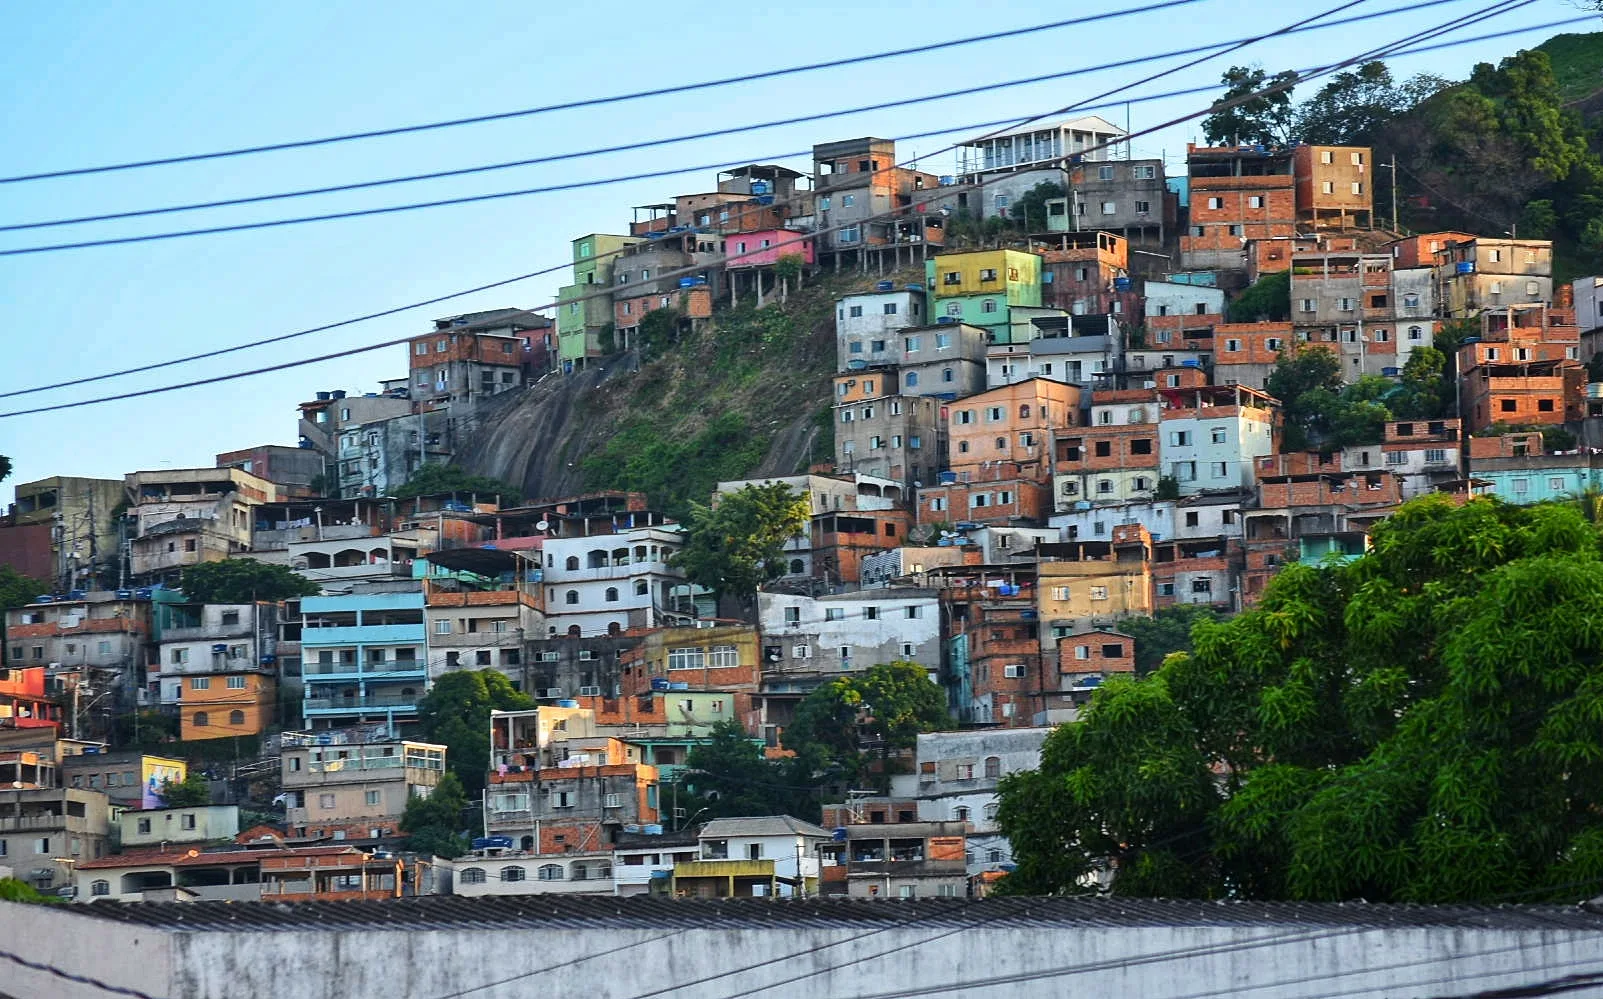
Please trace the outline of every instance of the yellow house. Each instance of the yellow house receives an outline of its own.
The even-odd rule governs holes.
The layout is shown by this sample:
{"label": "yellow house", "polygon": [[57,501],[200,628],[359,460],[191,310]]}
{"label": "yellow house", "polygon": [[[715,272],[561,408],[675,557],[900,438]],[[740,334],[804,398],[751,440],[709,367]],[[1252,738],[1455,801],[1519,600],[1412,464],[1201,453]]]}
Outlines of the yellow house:
{"label": "yellow house", "polygon": [[1005,293],[1008,305],[1040,307],[1041,303],[1042,282],[1041,257],[1036,254],[1012,249],[995,249],[941,254],[926,262],[926,275],[930,294],[937,298],[971,295]]}
{"label": "yellow house", "polygon": [[261,734],[273,720],[276,689],[274,678],[259,673],[242,672],[192,675],[186,677],[180,696],[180,739],[199,740]]}
{"label": "yellow house", "polygon": [[1132,616],[1150,616],[1154,607],[1150,535],[1139,525],[1118,525],[1111,542],[1083,541],[1041,546],[1042,559],[1038,566],[1037,604],[1041,621],[1052,629],[1054,635],[1066,635],[1083,628]]}

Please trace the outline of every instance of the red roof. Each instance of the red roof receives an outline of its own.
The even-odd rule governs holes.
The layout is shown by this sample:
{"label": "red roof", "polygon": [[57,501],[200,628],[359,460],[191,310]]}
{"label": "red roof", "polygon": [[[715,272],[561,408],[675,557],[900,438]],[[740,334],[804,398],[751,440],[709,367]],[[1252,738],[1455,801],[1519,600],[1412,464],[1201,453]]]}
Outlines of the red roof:
{"label": "red roof", "polygon": [[181,866],[204,866],[220,864],[234,864],[257,863],[266,858],[305,858],[363,853],[354,846],[327,846],[280,849],[236,850],[205,852],[195,850],[161,849],[149,849],[124,853],[74,865],[77,870],[112,869],[127,867],[160,865]]}

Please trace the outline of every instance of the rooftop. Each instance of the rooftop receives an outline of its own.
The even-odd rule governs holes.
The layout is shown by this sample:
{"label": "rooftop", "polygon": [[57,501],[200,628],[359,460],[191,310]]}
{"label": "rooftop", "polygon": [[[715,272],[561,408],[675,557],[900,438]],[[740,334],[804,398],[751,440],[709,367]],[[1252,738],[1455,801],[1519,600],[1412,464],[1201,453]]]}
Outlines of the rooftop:
{"label": "rooftop", "polygon": [[1427,927],[1603,931],[1603,917],[1572,905],[1443,906],[1319,903],[1052,898],[925,899],[901,900],[805,899],[778,905],[767,899],[679,899],[651,897],[541,895],[510,897],[425,896],[375,901],[302,901],[294,905],[214,902],[168,903],[116,903],[104,901],[67,910],[85,917],[181,932],[284,931],[337,928],[404,932],[417,929],[590,927],[603,928],[898,925],[912,920],[927,927],[999,924],[1099,928],[1198,926],[1277,926],[1393,929]]}
{"label": "rooftop", "polygon": [[701,834],[703,838],[800,835],[828,838],[832,835],[828,830],[788,815],[761,816],[716,819],[707,823]]}

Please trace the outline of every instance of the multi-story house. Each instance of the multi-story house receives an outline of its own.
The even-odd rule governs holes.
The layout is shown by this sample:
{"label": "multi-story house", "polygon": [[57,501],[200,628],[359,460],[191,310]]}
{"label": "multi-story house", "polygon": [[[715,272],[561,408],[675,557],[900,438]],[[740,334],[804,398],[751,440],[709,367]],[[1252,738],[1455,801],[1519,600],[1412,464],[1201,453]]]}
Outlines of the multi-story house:
{"label": "multi-story house", "polygon": [[4,527],[0,527],[0,562],[32,578],[46,580],[61,592],[97,589],[114,581],[120,564],[120,524],[113,514],[125,498],[122,481],[68,476],[54,476],[15,485],[15,497]]}
{"label": "multi-story house", "polygon": [[1224,536],[1241,539],[1240,513],[1243,501],[1251,495],[1244,491],[1236,494],[1199,495],[1178,500],[1131,502],[1112,507],[1094,507],[1057,514],[1050,521],[1052,527],[1061,531],[1063,540],[1110,540],[1112,527],[1121,524],[1139,524],[1151,534],[1155,542],[1167,540],[1200,540]]}
{"label": "multi-story house", "polygon": [[1053,436],[1053,486],[1054,508],[1060,514],[1083,504],[1120,504],[1153,498],[1160,473],[1158,434],[1160,401],[1156,389],[1131,389],[1127,390],[1099,390],[1090,394],[1089,420],[1085,426],[1056,431]]}
{"label": "multi-story house", "polygon": [[284,733],[280,758],[280,776],[285,798],[285,822],[296,839],[376,841],[400,836],[400,821],[411,798],[428,796],[444,774],[447,747],[436,744],[398,740],[371,728],[309,733]]}
{"label": "multi-story house", "polygon": [[1155,320],[1162,318],[1172,318],[1203,321],[1210,319],[1214,322],[1222,322],[1224,310],[1224,292],[1217,287],[1149,279],[1143,282],[1145,305],[1145,319],[1149,327],[1156,325]]}
{"label": "multi-story house", "polygon": [[1579,449],[1563,453],[1552,453],[1545,447],[1540,432],[1527,431],[1493,436],[1471,437],[1468,442],[1469,475],[1485,485],[1485,491],[1512,503],[1524,504],[1569,499],[1603,487],[1603,461],[1590,449]]}
{"label": "multi-story house", "polygon": [[[941,821],[934,822],[860,823],[840,823],[846,837],[825,847],[823,894],[862,899],[887,898],[903,899],[968,896],[967,864],[965,860],[969,822]],[[839,809],[850,817],[850,810]]]}
{"label": "multi-story house", "polygon": [[701,828],[698,838],[701,852],[696,860],[674,864],[669,890],[676,896],[706,898],[745,897],[818,897],[821,847],[832,841],[830,831],[787,815],[713,819]]}
{"label": "multi-story house", "polygon": [[1033,564],[1000,569],[963,566],[931,570],[931,578],[942,580],[943,634],[946,638],[946,682],[950,702],[960,721],[1016,727],[1026,726],[1040,709],[1042,691],[1046,689],[1042,669],[1038,611],[1035,599],[1036,576]]}
{"label": "multi-story house", "polygon": [[897,370],[887,368],[850,371],[836,378],[835,464],[837,471],[892,480],[909,491],[915,482],[930,482],[943,461],[942,401],[934,396],[901,394]]}
{"label": "multi-story house", "polygon": [[998,870],[1013,861],[1011,847],[997,823],[999,781],[1011,773],[1039,768],[1041,748],[1051,729],[1038,727],[920,734],[916,744],[916,774],[893,777],[892,796],[916,798],[917,819],[924,822],[955,822],[968,823],[966,861],[969,874]]}
{"label": "multi-story house", "polygon": [[1571,285],[1571,301],[1575,314],[1577,327],[1584,333],[1594,334],[1587,338],[1588,349],[1584,352],[1588,360],[1596,351],[1595,339],[1597,331],[1603,330],[1603,276],[1587,276],[1574,280]]}
{"label": "multi-story house", "polygon": [[1292,321],[1299,341],[1326,346],[1340,357],[1342,379],[1351,382],[1364,375],[1395,374],[1399,372],[1391,259],[1388,254],[1326,251],[1294,253],[1291,282]]}
{"label": "multi-story house", "polygon": [[813,578],[829,586],[856,586],[860,584],[862,561],[878,552],[899,546],[905,542],[912,524],[912,516],[902,508],[881,510],[861,510],[855,513],[828,513],[814,516],[810,527]]}
{"label": "multi-story house", "polygon": [[515,682],[523,680],[523,648],[526,638],[546,636],[541,579],[542,553],[482,548],[439,549],[414,563],[414,570],[423,579],[429,672],[432,679],[456,669],[497,668]]}
{"label": "multi-story house", "polygon": [[898,219],[892,213],[935,201],[940,179],[934,175],[896,166],[895,142],[885,139],[866,137],[814,145],[813,150],[813,221],[820,234],[816,245],[820,260],[834,260],[837,264],[866,262],[869,256],[882,257],[888,248],[900,264],[903,246],[907,247],[910,263],[928,252],[930,246],[940,247],[944,237],[939,215],[910,212]]}
{"label": "multi-story house", "polygon": [[1050,438],[1054,431],[1079,425],[1081,394],[1080,388],[1040,377],[996,388],[964,399],[950,408],[947,414],[948,466],[961,480],[964,472],[974,475],[999,464],[1016,467],[1021,475],[1043,477],[1051,461]]}
{"label": "multi-story house", "polygon": [[123,810],[117,816],[120,849],[127,850],[131,848],[158,847],[164,844],[199,844],[233,840],[239,833],[239,805],[227,804],[132,810]]}
{"label": "multi-story house", "polygon": [[639,527],[628,527],[616,519],[617,532],[587,536],[548,538],[543,542],[546,634],[586,636],[620,633],[631,628],[656,626],[688,609],[690,590],[681,573],[669,565],[670,558],[683,545],[682,529],[653,515],[639,513]]}
{"label": "multi-story house", "polygon": [[[1014,129],[989,132],[958,146],[958,175],[965,184],[982,185],[982,201],[961,204],[980,218],[1008,217],[1019,198],[1043,182],[1062,185],[1071,163],[1089,161],[1094,164],[1113,162],[1113,145],[1125,136],[1125,131],[1098,116],[1084,116],[1051,123],[1031,123]],[[1100,173],[1093,167],[1090,175],[1103,184]],[[1156,171],[1160,191],[1162,187],[1161,165]]]}
{"label": "multi-story house", "polygon": [[343,901],[393,898],[401,895],[402,863],[392,855],[367,853],[351,845],[287,848],[258,847],[219,851],[144,849],[76,865],[76,901],[159,902],[222,901]]}
{"label": "multi-story house", "polygon": [[160,636],[147,673],[147,684],[156,702],[171,709],[182,702],[186,678],[190,675],[227,676],[246,673],[275,673],[279,607],[276,603],[208,604],[171,602],[154,605],[153,613]]}
{"label": "multi-story house", "polygon": [[[1054,232],[1042,250],[1042,305],[1074,315],[1115,314],[1132,323],[1138,322],[1142,313],[1142,300],[1130,278],[1130,250],[1127,240],[1116,234],[1099,230]],[[1049,212],[1066,203],[1066,198],[1047,204]],[[1055,224],[1060,215],[1049,215],[1049,224]]]}
{"label": "multi-story house", "polygon": [[1373,216],[1373,156],[1370,147],[1299,145],[1292,149],[1292,168],[1295,179],[1296,211],[1298,222],[1314,228],[1371,228]]}
{"label": "multi-story house", "polygon": [[1162,472],[1176,480],[1181,496],[1220,490],[1233,491],[1253,486],[1255,459],[1275,452],[1277,409],[1271,397],[1242,385],[1193,387],[1166,393],[1160,419],[1159,451]]}
{"label": "multi-story house", "polygon": [[1043,656],[1049,676],[1055,670],[1058,680],[1060,697],[1049,701],[1045,709],[1048,720],[1060,719],[1073,720],[1076,710],[1088,702],[1093,692],[1106,680],[1114,676],[1134,676],[1134,638],[1109,628],[1086,627],[1057,637],[1050,643],[1043,643]]}
{"label": "multi-story house", "polygon": [[181,783],[187,778],[188,768],[184,761],[126,750],[109,752],[103,747],[80,746],[81,751],[70,755],[58,752],[56,756],[62,784],[73,788],[104,792],[112,807],[130,810],[162,808],[161,791],[166,783]]}
{"label": "multi-story house", "polygon": [[[713,498],[714,506],[724,497],[749,485],[781,484],[809,500],[811,516],[816,517],[832,512],[841,513],[894,510],[904,505],[908,492],[901,482],[860,473],[841,475],[813,474],[721,482],[717,484]],[[813,533],[810,525],[785,545],[786,571],[781,578],[789,583],[814,577]]]}
{"label": "multi-story house", "polygon": [[425,410],[345,426],[334,437],[336,451],[333,466],[337,495],[353,498],[388,497],[405,484],[422,464],[447,464],[453,454],[456,435],[451,417],[444,411]]}
{"label": "multi-story house", "polygon": [[47,728],[59,734],[64,724],[63,708],[46,691],[46,667],[40,666],[8,665],[0,669],[0,729],[14,729]]}
{"label": "multi-story house", "polygon": [[287,562],[289,569],[331,593],[350,592],[354,586],[411,579],[413,575],[413,564],[419,553],[438,544],[437,522],[421,528],[375,533],[376,527],[358,522],[354,524],[335,524],[324,527],[321,538],[292,539],[285,542],[283,556],[262,556],[261,561]]}
{"label": "multi-story house", "polygon": [[428,677],[423,592],[417,590],[398,592],[357,592],[345,595],[302,598],[302,671],[304,688],[303,717],[306,729],[321,731],[382,722],[392,735],[417,722],[417,704],[427,691]]}
{"label": "multi-story house", "polygon": [[641,640],[641,629],[627,634],[580,636],[561,634],[554,636],[530,637],[524,641],[523,676],[513,684],[533,695],[551,698],[616,697],[622,693],[623,655],[638,646]]}
{"label": "multi-story house", "polygon": [[1261,476],[1258,485],[1257,507],[1243,512],[1246,564],[1242,577],[1242,604],[1250,606],[1260,598],[1268,582],[1284,565],[1294,562],[1316,564],[1330,558],[1353,559],[1365,553],[1370,527],[1389,516],[1402,501],[1400,480],[1389,472],[1335,472]]}
{"label": "multi-story house", "polygon": [[943,525],[954,525],[964,530],[983,525],[1001,527],[1038,526],[1044,524],[1052,509],[1050,487],[1033,467],[1024,469],[1007,462],[966,472],[943,472],[935,484],[920,488],[918,514],[920,524],[930,529]]}
{"label": "multi-story house", "polygon": [[74,864],[103,858],[111,847],[111,812],[106,795],[98,791],[63,786],[55,762],[31,752],[4,752],[0,754],[0,776],[6,779],[6,807],[0,817],[0,838],[6,865],[14,871],[15,877],[39,891],[48,892],[72,884]]}
{"label": "multi-story house", "polygon": [[991,388],[1036,378],[1041,378],[1087,388],[1103,383],[1109,374],[1119,369],[1122,356],[1122,341],[1117,321],[1111,314],[1085,316],[1040,316],[1029,322],[1030,336],[1014,334],[1008,342],[992,344],[986,352],[986,382]]}
{"label": "multi-story house", "polygon": [[412,378],[380,382],[380,393],[353,395],[344,390],[317,391],[314,399],[298,405],[298,443],[301,448],[315,451],[331,463],[336,459],[338,448],[337,435],[346,429],[380,421],[412,412],[410,393]]}
{"label": "multi-story house", "polygon": [[1388,471],[1400,480],[1400,496],[1406,501],[1434,491],[1447,483],[1463,477],[1459,419],[1444,418],[1432,420],[1387,421],[1380,445],[1359,445],[1346,448],[1341,454],[1341,469],[1348,471]]}
{"label": "multi-story house", "polygon": [[236,468],[276,483],[286,498],[307,498],[315,496],[313,485],[326,472],[324,458],[315,449],[268,444],[217,454],[214,459],[217,468]]}
{"label": "multi-story house", "polygon": [[[1111,231],[1139,246],[1163,247],[1176,227],[1178,212],[1178,196],[1167,188],[1163,159],[1106,160],[1074,163],[1067,171],[1067,187],[1074,205],[1068,224],[1071,228]],[[1048,230],[1054,220],[1049,206]]]}
{"label": "multi-story house", "polygon": [[663,628],[646,633],[638,647],[623,657],[625,664],[624,695],[634,696],[649,690],[756,691],[762,670],[759,662],[759,642],[756,627],[725,621],[700,621],[693,627]]}
{"label": "multi-story house", "polygon": [[614,262],[621,251],[641,240],[641,236],[598,234],[586,235],[572,241],[573,283],[557,290],[557,310],[558,358],[564,371],[570,371],[602,353],[601,332],[613,319],[611,292]]}
{"label": "multi-story house", "polygon": [[859,366],[897,362],[900,356],[899,331],[910,326],[922,326],[929,322],[926,291],[923,285],[910,285],[898,291],[891,282],[880,282],[880,289],[873,292],[847,295],[836,300],[837,371],[844,372]]}
{"label": "multi-story house", "polygon": [[[1268,380],[1282,357],[1295,352],[1301,344],[1290,322],[1259,321],[1250,323],[1218,323],[1213,328],[1213,343],[1214,355],[1213,380],[1220,385],[1239,385],[1266,390]],[[1335,344],[1321,344],[1334,352]]]}
{"label": "multi-story house", "polygon": [[902,394],[935,396],[949,402],[985,389],[984,362],[986,354],[986,330],[960,323],[942,323],[931,326],[911,326],[899,332],[900,354],[898,361]]}
{"label": "multi-story house", "polygon": [[1547,240],[1521,240],[1477,236],[1459,240],[1448,239],[1434,254],[1437,309],[1442,316],[1452,318],[1471,318],[1483,311],[1516,305],[1553,302],[1552,267],[1552,242]]}
{"label": "multi-story house", "polygon": [[1110,628],[1121,619],[1133,616],[1150,616],[1153,608],[1152,562],[1152,537],[1139,523],[1113,526],[1111,541],[1075,541],[1039,545],[1038,584],[1035,592],[1036,608],[1042,625],[1051,630],[1052,637],[1059,638],[1096,628]]}
{"label": "multi-story house", "polygon": [[758,614],[762,640],[762,671],[765,684],[780,682],[806,689],[838,675],[897,661],[920,663],[934,676],[941,666],[940,614],[935,590],[896,587],[828,595],[817,597],[770,592],[758,594]]}
{"label": "multi-story house", "polygon": [[412,412],[425,412],[447,407],[468,412],[486,398],[522,387],[524,373],[524,354],[529,345],[527,330],[545,334],[550,321],[514,308],[434,320],[434,330],[409,340],[410,394]]}
{"label": "multi-story house", "polygon": [[1250,241],[1257,257],[1251,262],[1260,271],[1285,270],[1290,261],[1267,261],[1267,253],[1276,241],[1289,239],[1296,234],[1296,198],[1291,156],[1287,151],[1258,146],[1201,147],[1188,143],[1189,225],[1180,241],[1181,267],[1188,270],[1247,270],[1250,264],[1246,254]]}
{"label": "multi-story house", "polygon": [[64,717],[72,726],[68,734],[77,738],[80,723],[103,720],[108,714],[131,710],[138,697],[148,644],[153,639],[152,604],[180,598],[178,591],[154,590],[72,592],[58,597],[41,595],[40,601],[6,612],[7,667],[13,670],[46,667],[46,691],[63,695]]}
{"label": "multi-story house", "polygon": [[128,505],[131,575],[144,583],[175,582],[184,567],[228,558],[250,550],[256,506],[283,500],[279,485],[236,468],[208,468],[133,472],[125,477],[125,498]]}
{"label": "multi-story house", "polygon": [[1034,253],[1005,249],[968,251],[942,254],[925,262],[926,284],[933,299],[932,307],[937,319],[955,320],[991,331],[992,342],[1010,342],[1010,310],[1015,307],[1038,308],[1042,306],[1041,257]]}
{"label": "multi-story house", "polygon": [[1579,329],[1573,324],[1573,311],[1535,304],[1481,312],[1481,336],[1460,346],[1457,357],[1459,410],[1471,433],[1496,425],[1557,424],[1584,419],[1587,370],[1579,364]]}

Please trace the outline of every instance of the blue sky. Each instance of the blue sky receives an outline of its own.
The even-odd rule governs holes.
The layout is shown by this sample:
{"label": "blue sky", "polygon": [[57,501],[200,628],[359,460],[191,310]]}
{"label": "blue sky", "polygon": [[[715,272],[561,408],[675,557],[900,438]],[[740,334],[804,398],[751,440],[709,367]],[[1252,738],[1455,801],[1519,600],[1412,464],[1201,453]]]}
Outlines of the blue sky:
{"label": "blue sky", "polygon": [[[1046,2],[813,3],[756,15],[749,4],[723,0],[687,6],[620,0],[607,5],[384,3],[179,4],[154,1],[142,4],[10,4],[0,11],[9,56],[0,66],[0,175],[272,142],[490,112],[734,74],[1051,21],[1125,2],[1096,0],[1070,8]],[[0,259],[0,329],[6,330],[0,392],[110,370],[304,328],[565,262],[573,236],[625,227],[630,207],[713,186],[710,173],[343,222]],[[1190,7],[851,68],[519,120],[212,162],[0,186],[0,223],[29,221],[339,183],[636,141],[985,83],[1254,34],[1324,9],[1326,3],[1207,0]],[[211,465],[215,453],[263,443],[295,443],[295,405],[322,389],[370,390],[406,369],[403,348],[139,400],[0,420],[0,451],[15,460],[13,483],[60,473],[114,477],[138,469]],[[1148,74],[1162,63],[885,112],[547,166],[223,210],[0,235],[0,247],[124,235],[447,197],[719,161],[764,160],[820,142],[865,135],[894,136],[1048,111]],[[422,331],[436,315],[549,302],[561,280],[558,274],[420,311],[144,376],[0,401],[0,405],[61,402],[286,361]],[[1334,60],[1485,5],[1463,2],[1256,46],[1150,85],[1159,91],[1213,82],[1229,63],[1253,62],[1275,70]],[[1542,41],[1540,33],[1397,60],[1395,69],[1463,78],[1471,65]],[[1564,0],[1544,0],[1465,32],[1469,35],[1576,15]],[[1137,155],[1167,154],[1175,171],[1195,123],[1138,142]],[[1194,97],[1134,107],[1136,129],[1202,106]],[[1403,0],[1367,0],[1349,13],[1407,5]],[[934,139],[902,144],[900,156],[939,146]]]}

